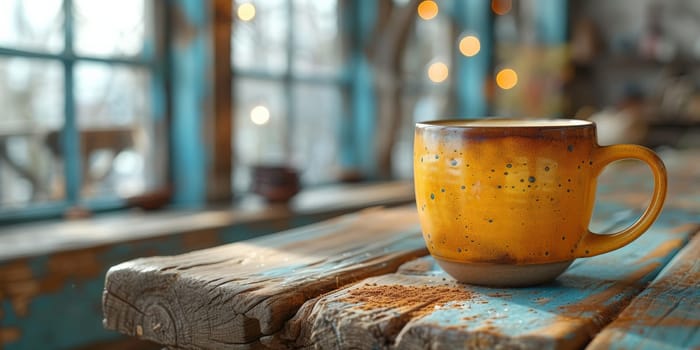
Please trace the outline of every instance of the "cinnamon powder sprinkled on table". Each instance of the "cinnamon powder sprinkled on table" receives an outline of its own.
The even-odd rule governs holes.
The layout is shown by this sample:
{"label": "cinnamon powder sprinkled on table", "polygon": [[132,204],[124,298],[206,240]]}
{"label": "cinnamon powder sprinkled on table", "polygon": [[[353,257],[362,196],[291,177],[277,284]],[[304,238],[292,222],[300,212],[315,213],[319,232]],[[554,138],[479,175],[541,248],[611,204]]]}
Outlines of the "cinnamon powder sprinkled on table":
{"label": "cinnamon powder sprinkled on table", "polygon": [[349,290],[347,295],[341,301],[349,303],[359,304],[354,307],[362,310],[393,309],[400,309],[405,312],[407,317],[411,318],[423,316],[448,303],[454,301],[461,302],[470,300],[473,296],[473,293],[458,287],[442,286],[411,286],[366,284],[358,288]]}

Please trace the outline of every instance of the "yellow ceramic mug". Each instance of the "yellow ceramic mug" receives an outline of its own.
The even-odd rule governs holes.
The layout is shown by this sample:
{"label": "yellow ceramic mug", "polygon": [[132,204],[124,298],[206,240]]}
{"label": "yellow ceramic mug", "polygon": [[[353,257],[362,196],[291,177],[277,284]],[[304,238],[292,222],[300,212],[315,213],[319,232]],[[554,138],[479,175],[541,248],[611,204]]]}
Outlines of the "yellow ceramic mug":
{"label": "yellow ceramic mug", "polygon": [[[416,124],[414,150],[414,171],[416,200],[424,238],[429,251],[445,271],[460,281],[469,283],[506,286],[529,285],[552,280],[564,271],[576,258],[593,256],[617,249],[631,242],[648,229],[660,212],[665,198],[667,183],[665,167],[657,155],[645,147],[634,145],[598,146],[595,123],[578,120],[527,120],[484,119],[425,122]],[[610,235],[595,234],[588,229],[594,204],[597,176],[608,163],[625,158],[635,158],[646,162],[653,172],[655,185],[651,203],[639,220],[630,227]]]}

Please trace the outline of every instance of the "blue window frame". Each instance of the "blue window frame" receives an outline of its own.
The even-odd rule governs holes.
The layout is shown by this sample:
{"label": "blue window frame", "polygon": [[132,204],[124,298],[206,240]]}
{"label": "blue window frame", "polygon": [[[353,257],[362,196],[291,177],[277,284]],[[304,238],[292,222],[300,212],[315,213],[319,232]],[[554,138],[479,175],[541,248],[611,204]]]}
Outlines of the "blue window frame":
{"label": "blue window frame", "polygon": [[155,40],[162,37],[164,21],[161,17],[163,3],[141,0],[119,1],[62,0],[36,1],[8,0],[0,5],[0,89],[3,114],[0,118],[0,223],[28,219],[60,216],[72,208],[102,210],[123,207],[127,198],[160,188],[167,183],[166,108],[163,40]]}
{"label": "blue window frame", "polygon": [[350,5],[344,1],[272,0],[234,1],[233,11],[232,42],[234,145],[236,163],[233,176],[234,191],[243,192],[250,188],[250,167],[259,164],[289,165],[300,171],[302,180],[307,186],[333,182],[340,171],[339,158],[344,146],[339,140],[340,125],[350,117],[350,90],[352,82],[349,45],[353,34],[349,27],[349,18],[342,13]]}

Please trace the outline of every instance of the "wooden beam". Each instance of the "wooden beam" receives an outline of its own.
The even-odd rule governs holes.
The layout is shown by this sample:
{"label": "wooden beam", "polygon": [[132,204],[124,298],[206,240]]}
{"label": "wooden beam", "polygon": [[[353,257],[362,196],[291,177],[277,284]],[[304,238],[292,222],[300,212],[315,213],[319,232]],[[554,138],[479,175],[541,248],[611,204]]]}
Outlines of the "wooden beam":
{"label": "wooden beam", "polygon": [[211,3],[189,0],[172,0],[172,39],[170,56],[172,89],[172,109],[170,137],[171,159],[171,172],[173,180],[174,193],[173,204],[180,207],[202,207],[206,202],[208,158],[205,122],[210,120],[212,98],[210,88],[212,50],[210,41]]}
{"label": "wooden beam", "polygon": [[309,299],[364,278],[393,272],[403,263],[427,253],[420,231],[414,206],[405,208],[367,211],[267,237],[177,256],[134,260],[114,267],[108,271],[103,301],[106,328],[172,347],[218,348],[237,345],[245,348],[262,336],[275,333],[293,316],[301,305]]}
{"label": "wooden beam", "polygon": [[645,290],[630,303],[615,321],[604,329],[586,349],[658,349],[662,348],[693,349],[700,348],[700,291],[697,287],[700,282],[700,235],[696,235],[693,239],[669,264]]}
{"label": "wooden beam", "polygon": [[214,0],[213,5],[213,48],[214,74],[213,78],[214,90],[214,104],[213,123],[209,123],[214,127],[210,132],[214,135],[210,147],[212,158],[212,163],[209,168],[207,191],[208,202],[221,202],[230,200],[232,196],[232,139],[233,135],[232,130],[233,119],[232,114],[232,94],[231,41],[232,15],[232,0]]}

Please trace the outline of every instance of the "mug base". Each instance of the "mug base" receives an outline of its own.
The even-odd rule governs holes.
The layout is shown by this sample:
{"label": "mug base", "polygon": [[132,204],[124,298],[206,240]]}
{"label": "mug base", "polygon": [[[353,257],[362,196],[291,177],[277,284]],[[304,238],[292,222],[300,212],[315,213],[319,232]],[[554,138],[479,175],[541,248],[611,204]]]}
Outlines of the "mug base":
{"label": "mug base", "polygon": [[551,281],[555,279],[561,274],[572,264],[573,260],[554,263],[517,265],[482,263],[460,263],[444,260],[434,257],[436,261],[442,268],[447,273],[457,280],[462,283],[496,287],[522,287],[535,285]]}

